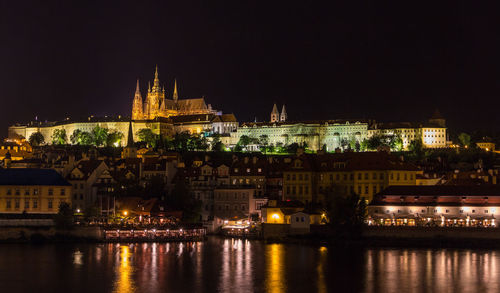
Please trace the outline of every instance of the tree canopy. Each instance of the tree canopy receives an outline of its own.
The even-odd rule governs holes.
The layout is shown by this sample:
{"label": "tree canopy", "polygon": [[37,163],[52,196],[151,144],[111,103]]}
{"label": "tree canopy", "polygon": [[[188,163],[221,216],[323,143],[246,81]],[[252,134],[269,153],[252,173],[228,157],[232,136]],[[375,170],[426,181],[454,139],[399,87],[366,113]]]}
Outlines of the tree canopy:
{"label": "tree canopy", "polygon": [[35,132],[31,134],[29,138],[29,143],[33,146],[39,146],[44,144],[45,143],[45,139],[41,132]]}
{"label": "tree canopy", "polygon": [[67,139],[66,130],[64,129],[56,129],[53,131],[52,138],[52,143],[56,145],[62,145],[67,143]]}

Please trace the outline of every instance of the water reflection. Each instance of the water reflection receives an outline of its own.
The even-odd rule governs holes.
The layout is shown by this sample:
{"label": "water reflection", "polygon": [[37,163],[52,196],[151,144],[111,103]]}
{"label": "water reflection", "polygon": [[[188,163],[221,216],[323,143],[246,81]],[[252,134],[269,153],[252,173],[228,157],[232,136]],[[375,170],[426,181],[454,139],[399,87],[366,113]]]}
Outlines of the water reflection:
{"label": "water reflection", "polygon": [[120,253],[119,264],[117,270],[117,277],[114,283],[114,288],[113,292],[120,293],[124,293],[135,292],[135,288],[134,283],[132,276],[133,270],[133,264],[131,264],[131,254],[129,250],[129,246],[125,245],[120,245]]}
{"label": "water reflection", "polygon": [[253,291],[254,284],[253,283],[253,275],[254,271],[252,267],[252,262],[253,252],[251,248],[251,244],[248,240],[236,239],[225,239],[222,244],[222,262],[219,277],[219,290],[225,292],[237,291],[242,292],[249,292]]}
{"label": "water reflection", "polygon": [[[0,246],[0,280],[1,292],[203,292],[403,292],[500,292],[500,254],[498,250],[366,249],[308,246],[286,244],[268,244],[257,241],[212,238],[202,243],[101,244],[24,246]],[[25,275],[29,282],[22,280]]]}
{"label": "water reflection", "polygon": [[366,292],[424,292],[428,291],[441,292],[499,292],[499,276],[498,266],[500,259],[497,251],[448,250],[408,250],[395,249],[391,250],[368,250],[365,275]]}
{"label": "water reflection", "polygon": [[327,265],[327,251],[328,251],[327,247],[323,246],[319,248],[319,257],[317,266],[316,271],[317,269],[317,286],[318,290],[317,291],[321,293],[325,293],[327,292],[327,288],[326,284],[325,277],[326,274],[325,269]]}
{"label": "water reflection", "polygon": [[284,254],[285,252],[283,244],[271,244],[266,246],[266,251],[265,256],[267,264],[266,275],[266,287],[267,291],[271,293],[275,293],[286,292],[286,283],[284,275],[285,273],[285,263]]}

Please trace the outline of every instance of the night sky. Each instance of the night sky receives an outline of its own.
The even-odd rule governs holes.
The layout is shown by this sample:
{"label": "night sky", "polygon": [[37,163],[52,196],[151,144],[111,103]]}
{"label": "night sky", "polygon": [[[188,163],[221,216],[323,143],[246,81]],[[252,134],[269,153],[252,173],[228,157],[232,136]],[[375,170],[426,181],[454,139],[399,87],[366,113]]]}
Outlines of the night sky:
{"label": "night sky", "polygon": [[286,105],[290,120],[353,118],[371,118],[383,121],[400,121],[423,120],[439,109],[452,129],[470,131],[475,129],[500,130],[500,39],[498,7],[487,6],[485,1],[433,1],[428,3],[419,1],[397,1],[388,5],[381,1],[320,5],[311,1],[298,4],[272,1],[207,1],[203,4],[184,1],[147,2],[143,1],[59,1],[6,1],[0,0],[0,92],[2,113],[0,117],[0,135],[6,136],[8,124],[33,120],[36,115],[41,120],[55,120],[67,117],[86,117],[90,115],[130,115],[136,79],[140,79],[144,99],[148,80],[153,80],[154,67],[158,63],[161,81],[165,86],[171,99],[174,77],[178,80],[181,98],[205,96],[215,109],[235,114],[239,121],[268,120],[273,102]]}

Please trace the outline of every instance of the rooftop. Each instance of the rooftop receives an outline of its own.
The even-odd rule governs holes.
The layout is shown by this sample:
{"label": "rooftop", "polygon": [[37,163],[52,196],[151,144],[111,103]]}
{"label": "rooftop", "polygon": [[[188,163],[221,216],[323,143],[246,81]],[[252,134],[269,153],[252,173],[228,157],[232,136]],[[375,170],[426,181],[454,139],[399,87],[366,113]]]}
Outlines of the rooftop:
{"label": "rooftop", "polygon": [[0,169],[0,185],[16,185],[21,186],[25,185],[48,186],[71,186],[61,175],[54,170],[50,169],[43,169],[21,168],[15,168],[13,169]]}

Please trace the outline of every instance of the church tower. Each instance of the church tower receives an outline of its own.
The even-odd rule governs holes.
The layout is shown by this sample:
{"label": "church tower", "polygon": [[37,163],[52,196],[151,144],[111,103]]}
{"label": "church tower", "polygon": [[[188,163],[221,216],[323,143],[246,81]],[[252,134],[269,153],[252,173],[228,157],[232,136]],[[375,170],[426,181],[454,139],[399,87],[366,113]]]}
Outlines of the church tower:
{"label": "church tower", "polygon": [[148,114],[147,112],[148,119],[153,119],[159,116],[160,116],[160,106],[164,101],[165,95],[164,91],[162,91],[160,84],[158,70],[158,66],[156,66],[155,75],[153,83],[153,87],[149,90],[148,91],[147,100]]}
{"label": "church tower", "polygon": [[132,122],[130,122],[129,125],[127,140],[127,144],[125,148],[124,148],[122,152],[121,157],[125,159],[126,158],[137,158],[137,149],[134,144],[133,134],[132,127]]}
{"label": "church tower", "polygon": [[277,109],[276,103],[275,103],[272,110],[271,115],[270,123],[271,122],[279,122],[280,114],[278,110]]}
{"label": "church tower", "polygon": [[283,105],[280,117],[280,121],[283,122],[285,122],[287,119],[287,115],[285,107],[285,105]]}
{"label": "church tower", "polygon": [[137,82],[135,94],[133,102],[132,113],[132,118],[133,120],[137,120],[144,119],[143,108],[143,104],[142,97],[140,91],[139,84],[139,80],[137,80]]}

